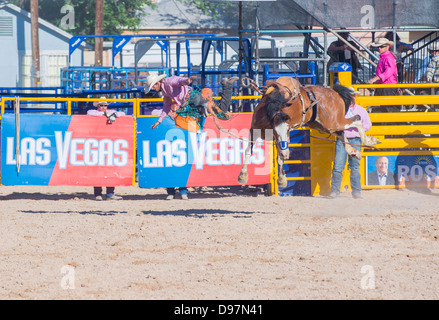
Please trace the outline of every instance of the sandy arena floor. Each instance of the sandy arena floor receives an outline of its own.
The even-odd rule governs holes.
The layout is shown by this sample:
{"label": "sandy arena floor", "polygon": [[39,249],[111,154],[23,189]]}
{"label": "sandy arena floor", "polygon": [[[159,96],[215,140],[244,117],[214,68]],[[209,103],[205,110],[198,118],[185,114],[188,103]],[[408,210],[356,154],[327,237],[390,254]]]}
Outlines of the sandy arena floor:
{"label": "sandy arena floor", "polygon": [[439,190],[363,190],[364,199],[354,200],[348,193],[335,200],[322,197],[267,197],[253,188],[232,187],[191,189],[190,201],[177,200],[165,201],[165,189],[152,190],[135,187],[118,187],[115,191],[124,197],[123,201],[93,201],[91,187],[15,187],[0,186],[0,232],[0,299],[233,299],[439,299]]}

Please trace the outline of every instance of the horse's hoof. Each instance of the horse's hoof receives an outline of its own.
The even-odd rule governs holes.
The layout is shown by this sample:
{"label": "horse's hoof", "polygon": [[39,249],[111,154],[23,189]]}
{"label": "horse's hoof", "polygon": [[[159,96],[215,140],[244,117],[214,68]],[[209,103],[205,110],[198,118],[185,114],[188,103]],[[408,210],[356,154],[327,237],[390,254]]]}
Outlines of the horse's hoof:
{"label": "horse's hoof", "polygon": [[238,183],[244,185],[247,183],[248,179],[248,174],[246,173],[241,173],[238,178]]}
{"label": "horse's hoof", "polygon": [[359,160],[361,160],[362,157],[361,152],[354,152],[356,153],[352,153],[351,156]]}
{"label": "horse's hoof", "polygon": [[379,144],[382,143],[379,139],[373,136],[367,136],[367,141],[366,145],[370,146],[373,145]]}
{"label": "horse's hoof", "polygon": [[287,185],[287,181],[286,177],[279,177],[278,182],[278,186],[282,188],[286,187]]}

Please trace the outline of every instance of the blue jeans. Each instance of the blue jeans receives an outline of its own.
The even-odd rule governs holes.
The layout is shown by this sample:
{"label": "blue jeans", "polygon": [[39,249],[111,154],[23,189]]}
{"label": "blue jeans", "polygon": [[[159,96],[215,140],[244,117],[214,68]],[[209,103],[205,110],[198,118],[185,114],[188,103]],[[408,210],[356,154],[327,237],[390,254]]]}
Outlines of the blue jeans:
{"label": "blue jeans", "polygon": [[[338,138],[335,146],[335,152],[334,163],[332,172],[331,189],[331,193],[339,194],[341,186],[342,178],[342,174],[346,165],[347,158],[349,159],[350,177],[350,182],[352,190],[352,194],[361,194],[361,175],[359,169],[361,161],[349,155],[346,151],[343,143]],[[360,145],[362,140],[359,138],[351,138],[347,140],[350,143]],[[361,151],[361,148],[356,146],[351,146],[354,148]]]}
{"label": "blue jeans", "polygon": [[[179,189],[178,187],[180,195],[186,194],[187,196],[188,192],[188,189],[185,187],[180,187]],[[170,195],[175,195],[176,188],[167,188],[167,194]]]}

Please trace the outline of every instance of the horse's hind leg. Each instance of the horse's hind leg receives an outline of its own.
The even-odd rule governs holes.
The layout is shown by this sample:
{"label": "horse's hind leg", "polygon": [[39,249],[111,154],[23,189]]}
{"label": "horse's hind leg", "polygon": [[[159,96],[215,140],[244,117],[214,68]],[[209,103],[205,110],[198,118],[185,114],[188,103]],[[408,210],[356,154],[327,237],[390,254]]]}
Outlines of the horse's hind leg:
{"label": "horse's hind leg", "polygon": [[371,136],[367,135],[364,129],[361,120],[362,119],[358,117],[360,116],[355,116],[349,119],[349,120],[353,121],[345,127],[346,129],[351,128],[357,128],[358,131],[360,135],[360,139],[361,139],[363,145],[368,146],[369,146],[381,143],[376,137]]}
{"label": "horse's hind leg", "polygon": [[376,137],[367,135],[363,128],[361,120],[357,121],[354,121],[352,124],[353,127],[357,128],[358,131],[360,135],[361,140],[363,145],[370,146],[381,143]]}
{"label": "horse's hind leg", "polygon": [[340,132],[335,135],[343,142],[346,152],[351,156],[359,160],[362,158],[361,151],[356,149],[351,146],[348,140],[344,134],[343,131]]}

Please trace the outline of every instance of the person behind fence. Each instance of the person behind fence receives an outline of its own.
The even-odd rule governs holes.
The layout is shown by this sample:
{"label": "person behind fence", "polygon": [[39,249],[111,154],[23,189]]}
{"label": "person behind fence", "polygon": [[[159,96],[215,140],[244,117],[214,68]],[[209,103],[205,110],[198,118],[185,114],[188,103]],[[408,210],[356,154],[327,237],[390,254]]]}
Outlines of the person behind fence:
{"label": "person behind fence", "polygon": [[[432,57],[429,64],[427,68],[426,79],[427,77],[427,82],[432,83],[439,83],[439,43],[432,43],[428,48],[429,51]],[[435,88],[437,96],[439,93],[439,88]]]}
{"label": "person behind fence", "polygon": [[[87,115],[96,116],[107,116],[107,123],[111,124],[111,123],[115,121],[117,117],[125,116],[125,113],[117,110],[109,109],[108,108],[109,103],[104,100],[98,101],[94,103],[97,109],[92,109],[87,111]],[[121,200],[124,199],[120,196],[115,195],[115,187],[110,187],[106,186],[106,195],[105,200]],[[104,200],[102,193],[104,187],[95,186],[94,191],[95,201],[100,201]],[[105,97],[101,97],[101,99],[105,99]]]}
{"label": "person behind fence", "polygon": [[[231,98],[233,91],[233,82],[239,79],[235,77],[222,82],[223,88],[219,107],[213,100],[213,93],[211,89],[205,88],[191,87],[190,85],[196,76],[188,77],[172,76],[168,77],[164,74],[160,75],[153,74],[148,77],[145,88],[146,94],[153,90],[157,92],[161,91],[163,98],[163,109],[157,121],[150,127],[153,129],[157,128],[168,115],[174,120],[177,127],[190,131],[199,132],[203,129],[205,118],[209,112],[219,119],[226,120],[230,118],[229,110],[231,103]],[[186,187],[178,187],[182,199],[188,200],[188,191]],[[172,200],[175,196],[176,188],[167,188],[167,200]]]}
{"label": "person behind fence", "polygon": [[[391,50],[394,44],[393,41],[389,40],[383,37],[379,38],[375,42],[370,45],[373,47],[378,48],[380,55],[376,70],[376,75],[367,82],[370,84],[397,84],[397,74],[396,57]],[[397,88],[376,88],[374,95],[377,96],[390,96],[399,95]],[[401,110],[399,106],[388,105],[390,106],[386,106],[374,107],[374,112],[397,112]]]}
{"label": "person behind fence", "polygon": [[431,53],[429,51],[429,54],[423,59],[421,63],[418,71],[416,76],[414,80],[415,83],[420,82],[425,82],[426,80],[426,75],[427,69],[432,57]]}
{"label": "person behind fence", "polygon": [[[348,154],[342,141],[337,137],[335,148],[335,153],[332,173],[331,186],[331,192],[328,198],[334,198],[340,195],[341,184],[343,176],[343,172],[346,165],[347,157],[350,171],[350,182],[353,198],[357,199],[361,199],[361,187],[360,160]],[[356,115],[360,116],[364,130],[367,131],[371,128],[372,124],[368,113],[365,108],[355,103],[355,96],[360,93],[349,86],[351,93],[350,99],[351,99],[349,108],[346,113],[345,118],[350,118]],[[344,134],[348,141],[352,146],[354,148],[361,151],[361,142],[360,135],[357,128],[351,128],[344,130]]]}
{"label": "person behind fence", "polygon": [[[398,82],[403,82],[406,77],[404,65],[404,63],[402,59],[402,53],[407,52],[414,49],[412,44],[402,42],[398,34],[395,34],[396,46],[396,61],[398,78]],[[392,41],[394,39],[394,35],[392,31],[390,31],[385,34],[385,38]]]}
{"label": "person behind fence", "polygon": [[[339,39],[331,43],[328,49],[328,53],[331,57],[334,62],[342,62],[349,63],[352,68],[352,75],[358,78],[358,69],[362,68],[360,63],[358,59],[356,51],[351,48],[353,47],[359,49],[358,45],[353,41],[348,40],[349,36],[349,32],[340,32],[339,35],[340,36],[349,43],[352,47],[348,46],[343,40]],[[329,62],[328,65],[329,66],[333,63]]]}

